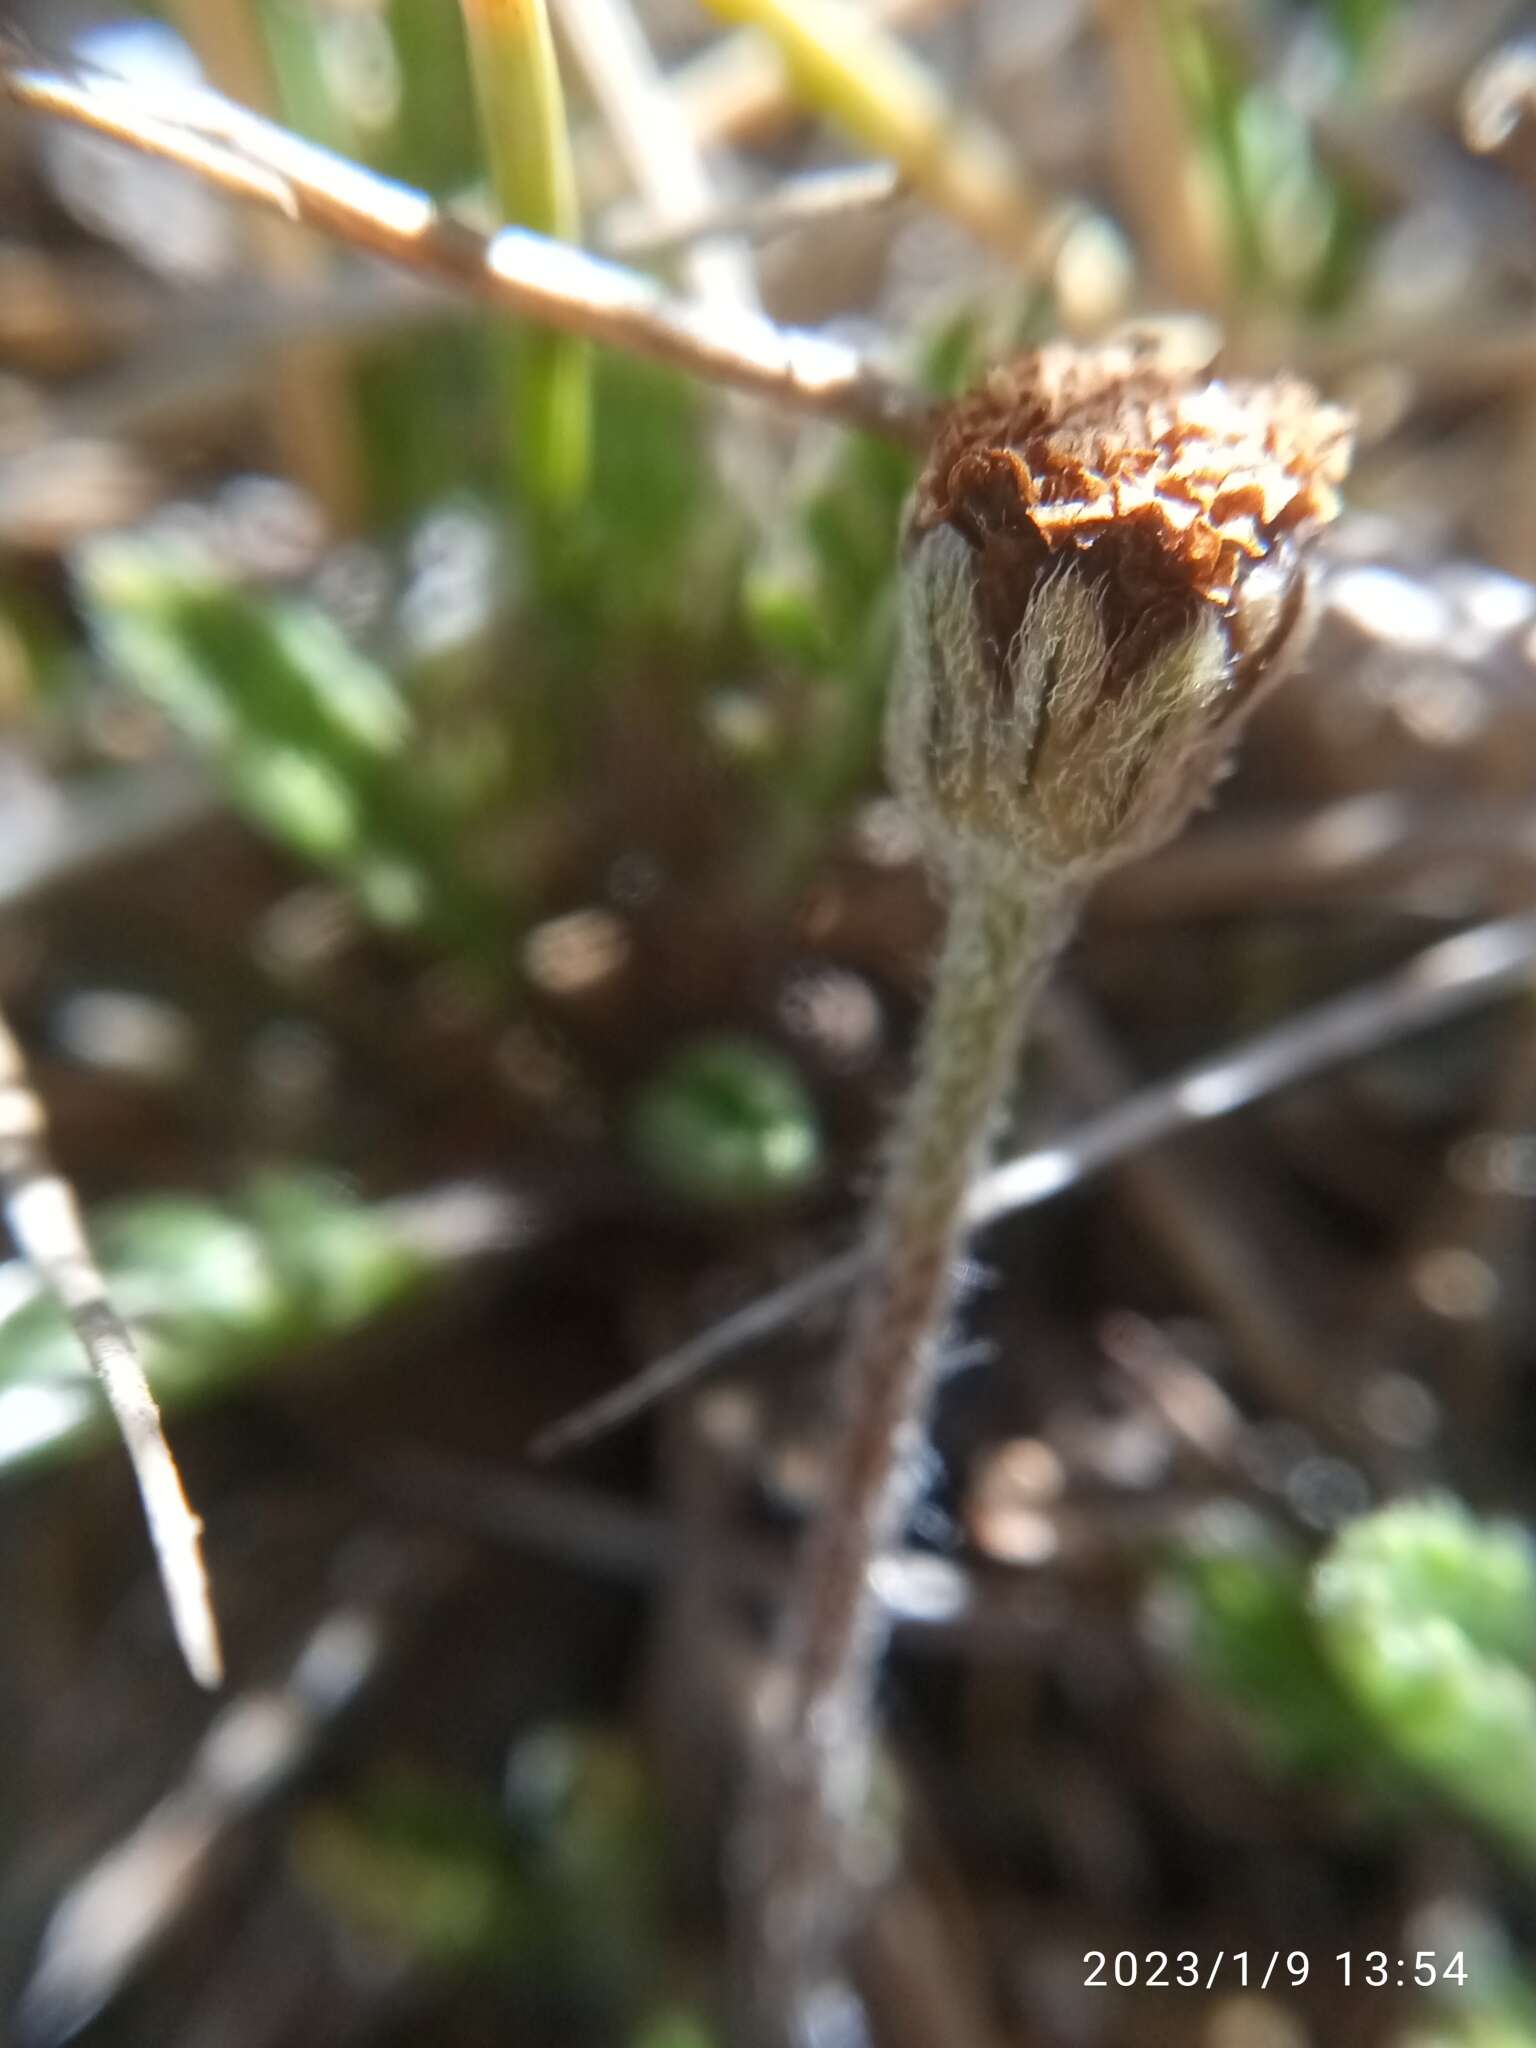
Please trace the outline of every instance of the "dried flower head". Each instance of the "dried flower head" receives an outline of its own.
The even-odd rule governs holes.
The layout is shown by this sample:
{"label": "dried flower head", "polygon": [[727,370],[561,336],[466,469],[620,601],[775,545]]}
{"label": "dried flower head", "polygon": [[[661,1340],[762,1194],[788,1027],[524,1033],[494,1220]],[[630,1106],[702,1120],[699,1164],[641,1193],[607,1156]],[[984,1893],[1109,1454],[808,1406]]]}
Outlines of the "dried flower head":
{"label": "dried flower head", "polygon": [[888,731],[892,776],[947,860],[981,857],[1031,876],[1077,879],[1145,850],[1176,831],[1221,770],[1240,716],[1281,673],[1296,646],[1305,609],[1304,543],[1334,515],[1349,452],[1349,420],[1297,381],[1236,385],[1191,375],[1151,344],[1122,343],[1089,350],[1051,346],[999,370],[945,415],[908,511],[903,645]]}

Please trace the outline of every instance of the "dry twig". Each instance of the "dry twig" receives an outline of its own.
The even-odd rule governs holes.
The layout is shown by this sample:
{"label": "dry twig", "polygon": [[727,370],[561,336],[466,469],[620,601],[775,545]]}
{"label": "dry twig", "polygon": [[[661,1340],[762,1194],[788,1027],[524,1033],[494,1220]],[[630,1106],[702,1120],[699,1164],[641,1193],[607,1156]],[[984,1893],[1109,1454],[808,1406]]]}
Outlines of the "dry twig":
{"label": "dry twig", "polygon": [[193,171],[222,190],[422,276],[444,283],[518,317],[664,363],[710,381],[920,447],[926,440],[931,410],[924,397],[882,376],[853,348],[812,332],[782,328],[758,314],[678,300],[639,274],[520,229],[481,234],[415,189],[377,176],[207,91],[132,86],[80,65],[35,61],[11,39],[0,44],[0,86],[21,107],[67,120]]}
{"label": "dry twig", "polygon": [[55,1171],[47,1153],[45,1112],[28,1080],[21,1048],[0,1017],[0,1201],[14,1243],[63,1310],[109,1402],[133,1466],[177,1637],[188,1667],[198,1683],[213,1689],[222,1681],[222,1657],[201,1545],[201,1523],[189,1505],[132,1337],[113,1306],[88,1241],[72,1188]]}
{"label": "dry twig", "polygon": [[[968,1206],[968,1225],[977,1231],[1015,1211],[1055,1197],[1111,1165],[1198,1122],[1233,1113],[1281,1090],[1517,991],[1529,983],[1536,960],[1536,913],[1485,923],[1429,947],[1382,979],[1317,1006],[1133,1095],[1061,1136],[994,1169],[977,1184]],[[592,1440],[690,1385],[730,1357],[841,1297],[864,1270],[864,1254],[856,1249],[821,1263],[744,1307],[650,1364],[628,1381],[543,1432],[532,1447],[539,1456],[555,1456]]]}
{"label": "dry twig", "polygon": [[[690,230],[716,208],[716,201],[700,150],[657,63],[629,0],[557,0],[556,14],[642,200],[648,227],[664,236]],[[753,308],[758,301],[750,254],[742,247],[713,235],[690,238],[684,250],[683,275],[688,288],[703,303]]]}
{"label": "dry twig", "polygon": [[133,1980],[145,1958],[196,1901],[199,1882],[218,1846],[236,1826],[281,1794],[310,1763],[323,1736],[375,1674],[384,1648],[383,1614],[367,1607],[337,1607],[315,1627],[283,1683],[235,1698],[218,1714],[189,1760],[184,1777],[130,1831],[105,1850],[59,1899],[47,1923],[35,1968],[19,2006],[29,2038],[42,2044],[67,2041]]}

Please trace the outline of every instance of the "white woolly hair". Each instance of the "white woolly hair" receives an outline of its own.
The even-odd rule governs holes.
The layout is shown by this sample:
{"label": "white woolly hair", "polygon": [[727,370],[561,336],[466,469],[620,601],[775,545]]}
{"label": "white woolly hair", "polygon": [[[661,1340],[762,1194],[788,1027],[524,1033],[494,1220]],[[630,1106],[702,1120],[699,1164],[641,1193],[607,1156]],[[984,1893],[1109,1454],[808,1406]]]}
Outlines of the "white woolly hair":
{"label": "white woolly hair", "polygon": [[1230,744],[1231,641],[1221,614],[1208,609],[1111,695],[1103,687],[1113,649],[1099,591],[1083,557],[1071,555],[1037,582],[1008,653],[1005,678],[996,677],[975,620],[975,555],[954,527],[941,524],[922,537],[904,579],[901,642],[887,722],[888,765],[893,785],[925,826],[933,851],[947,866],[974,860],[1027,877],[1082,881],[1171,837],[1216,780]]}

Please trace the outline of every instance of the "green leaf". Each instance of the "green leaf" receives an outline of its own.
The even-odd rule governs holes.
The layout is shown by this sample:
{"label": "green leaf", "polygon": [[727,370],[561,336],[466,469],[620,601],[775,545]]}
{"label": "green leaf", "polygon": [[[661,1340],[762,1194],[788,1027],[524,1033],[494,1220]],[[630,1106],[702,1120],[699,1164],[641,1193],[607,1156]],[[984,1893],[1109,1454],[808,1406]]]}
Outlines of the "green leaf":
{"label": "green leaf", "polygon": [[663,1933],[665,1834],[649,1778],[635,1746],[625,1738],[577,1725],[549,1724],[521,1738],[508,1758],[506,1788],[516,1836],[528,1871],[563,1926],[568,1975],[598,1995],[614,2011],[632,2014],[656,1988]]}
{"label": "green leaf", "polygon": [[1371,1734],[1330,1665],[1314,1633],[1307,1607],[1308,1574],[1305,1559],[1255,1515],[1231,1503],[1202,1515],[1171,1561],[1171,1588],[1185,1616],[1187,1658],[1199,1680],[1240,1709],[1264,1757],[1276,1770],[1306,1774],[1341,1772],[1357,1776],[1373,1745]]}
{"label": "green leaf", "polygon": [[354,650],[331,621],[315,607],[245,592],[191,552],[152,539],[116,537],[85,548],[75,560],[80,590],[90,623],[107,658],[207,753],[240,808],[291,850],[350,881],[373,918],[395,928],[421,927],[490,968],[499,962],[501,938],[498,906],[462,870],[459,821],[423,777],[419,739],[412,716],[390,679]]}
{"label": "green leaf", "polygon": [[1334,33],[1356,75],[1363,75],[1400,10],[1401,0],[1324,0]]}
{"label": "green leaf", "polygon": [[1308,124],[1270,84],[1251,76],[1246,56],[1225,25],[1184,6],[1169,11],[1169,32],[1175,64],[1191,118],[1208,160],[1213,184],[1225,212],[1236,280],[1248,295],[1324,310],[1341,302],[1358,273],[1367,246],[1369,219],[1362,195],[1318,156]]}
{"label": "green leaf", "polygon": [[[403,1957],[512,1981],[522,2016],[539,2039],[630,2040],[635,2013],[658,2009],[664,1973],[664,1835],[647,1776],[633,1744],[600,1731],[548,1724],[523,1735],[508,1758],[505,1808],[471,1789],[410,1769],[381,1773],[351,1798],[308,1809],[293,1832],[293,1855],[302,1881],[333,1913]],[[678,2048],[691,2048],[698,2035],[677,2033]]]}
{"label": "green leaf", "polygon": [[417,1773],[396,1771],[373,1782],[359,1799],[313,1807],[301,1814],[292,1836],[292,1856],[300,1879],[325,1907],[374,1941],[413,1961],[512,1975],[545,1971],[556,1930],[513,1854],[508,1831],[493,1802]]}
{"label": "green leaf", "polygon": [[602,357],[595,388],[596,420],[591,491],[570,516],[558,556],[536,565],[545,571],[540,597],[557,617],[569,660],[591,664],[625,658],[636,639],[683,641],[692,646],[719,633],[732,599],[743,530],[742,515],[728,502],[710,454],[704,402],[696,386],[675,373],[609,352]]}
{"label": "green leaf", "polygon": [[717,2048],[717,2037],[697,2014],[670,2007],[646,2018],[633,2038],[633,2048]]}
{"label": "green leaf", "polygon": [[[580,239],[580,221],[561,83],[545,0],[461,0],[468,31],[474,84],[493,195],[501,222],[572,243]],[[591,436],[591,368],[589,348],[579,340],[530,328],[516,335],[508,363],[510,390],[509,446],[515,474],[531,507],[561,512],[582,497],[588,480]]]}
{"label": "green leaf", "polygon": [[679,1050],[639,1093],[628,1122],[631,1147],[640,1165],[673,1194],[713,1206],[751,1204],[796,1194],[814,1179],[822,1163],[820,1137],[814,1106],[795,1068],[773,1049],[749,1039],[723,1036],[700,1040]]}
{"label": "green leaf", "polygon": [[833,822],[842,822],[850,799],[875,781],[885,691],[896,647],[896,555],[901,506],[912,479],[912,463],[902,451],[857,436],[828,439],[782,521],[761,545],[744,584],[748,626],[764,653],[798,672],[781,686],[787,702],[764,764],[772,772],[768,792],[779,815],[781,866],[792,873]]}
{"label": "green leaf", "polygon": [[[1495,1921],[1473,1918],[1463,1955],[1467,1975],[1464,1983],[1442,1982],[1426,2001],[1433,2015],[1411,2026],[1400,2038],[1398,2048],[1536,2048],[1536,1987],[1515,1965],[1506,1936]],[[1458,1927],[1454,1940],[1460,1949],[1462,1934]]]}
{"label": "green leaf", "polygon": [[[442,199],[458,194],[477,180],[481,165],[463,23],[449,0],[389,0],[375,8],[318,8],[312,0],[260,0],[260,12],[284,123],[342,155]],[[348,382],[374,526],[401,521],[471,482],[493,480],[485,335],[462,320],[361,348]]]}
{"label": "green leaf", "polygon": [[1336,1540],[1314,1573],[1311,1603],[1328,1660],[1355,1704],[1398,1758],[1471,1818],[1489,1828],[1536,1866],[1536,1560],[1524,1532],[1511,1525],[1480,1522],[1457,1501],[1440,1499],[1394,1505],[1349,1526]]}

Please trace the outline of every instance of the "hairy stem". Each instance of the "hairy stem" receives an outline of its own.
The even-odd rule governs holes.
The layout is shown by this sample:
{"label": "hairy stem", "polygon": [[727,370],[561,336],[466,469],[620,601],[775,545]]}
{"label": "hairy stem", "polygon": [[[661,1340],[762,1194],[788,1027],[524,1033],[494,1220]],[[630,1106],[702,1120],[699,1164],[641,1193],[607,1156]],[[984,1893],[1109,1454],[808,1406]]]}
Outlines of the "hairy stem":
{"label": "hairy stem", "polygon": [[857,1888],[855,1873],[872,1756],[871,1708],[875,1674],[886,1631],[872,1569],[900,1537],[919,1482],[927,1409],[954,1293],[966,1204],[997,1106],[1012,1073],[1033,997],[1070,926],[1074,904],[1063,891],[1032,895],[994,874],[968,871],[958,877],[912,1089],[900,1116],[869,1232],[871,1260],[854,1312],[838,1379],[839,1412],[828,1462],[823,1509],[805,1542],[787,1617],[781,1685],[765,1713],[742,1841],[742,1996],[754,2048],[806,2039],[807,2011],[826,1985]]}

